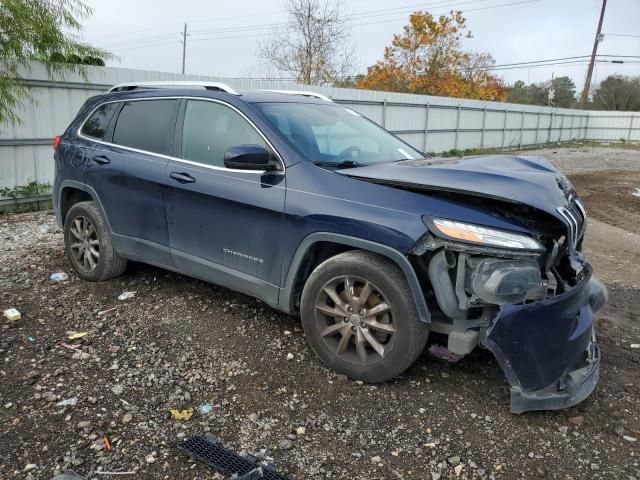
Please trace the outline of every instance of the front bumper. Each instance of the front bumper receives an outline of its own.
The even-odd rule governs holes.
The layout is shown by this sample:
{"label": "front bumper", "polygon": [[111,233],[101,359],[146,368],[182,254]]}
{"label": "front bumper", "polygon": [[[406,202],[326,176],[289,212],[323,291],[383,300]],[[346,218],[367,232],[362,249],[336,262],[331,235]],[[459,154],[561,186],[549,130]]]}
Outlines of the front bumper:
{"label": "front bumper", "polygon": [[518,413],[534,410],[561,409],[577,404],[589,396],[595,388],[599,375],[600,355],[593,324],[594,314],[607,302],[607,288],[592,274],[591,267],[587,265],[588,273],[583,280],[569,291],[546,300],[524,305],[505,305],[482,342],[495,355],[511,386],[511,412]]}

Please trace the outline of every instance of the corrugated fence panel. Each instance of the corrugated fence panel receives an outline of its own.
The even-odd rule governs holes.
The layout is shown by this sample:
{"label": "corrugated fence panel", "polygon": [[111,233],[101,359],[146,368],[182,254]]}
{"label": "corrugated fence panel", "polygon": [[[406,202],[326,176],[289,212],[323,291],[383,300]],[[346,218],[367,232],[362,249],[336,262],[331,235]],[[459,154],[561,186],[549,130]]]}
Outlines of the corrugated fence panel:
{"label": "corrugated fence panel", "polygon": [[102,93],[111,85],[122,82],[153,80],[194,80],[223,82],[239,90],[272,89],[297,89],[319,92],[356,111],[388,129],[421,151],[444,152],[455,148],[461,150],[475,148],[512,148],[580,139],[603,141],[640,141],[640,114],[627,112],[596,112],[410,94],[300,85],[288,80],[243,79],[114,68],[91,68],[86,80],[78,75],[68,75],[63,79],[50,80],[43,65],[34,62],[22,75],[35,101],[24,105],[21,112],[22,125],[0,126],[0,188],[25,185],[31,182],[50,183],[54,180],[51,143],[54,136],[63,132],[84,101],[91,96]]}

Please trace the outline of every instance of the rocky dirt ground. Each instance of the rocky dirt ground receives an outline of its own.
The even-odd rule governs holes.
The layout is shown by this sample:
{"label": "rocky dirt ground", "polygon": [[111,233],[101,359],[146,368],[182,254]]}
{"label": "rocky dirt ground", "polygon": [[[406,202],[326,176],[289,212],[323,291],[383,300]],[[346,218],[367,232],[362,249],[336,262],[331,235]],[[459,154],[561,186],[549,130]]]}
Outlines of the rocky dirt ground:
{"label": "rocky dirt ground", "polygon": [[[611,292],[610,303],[597,318],[603,358],[601,380],[595,393],[585,402],[569,410],[511,415],[508,408],[508,390],[502,372],[489,352],[478,351],[453,365],[425,353],[405,375],[389,383],[374,386],[353,382],[324,368],[308,348],[297,320],[287,317],[244,295],[155,268],[133,263],[122,278],[94,285],[80,280],[73,273],[64,255],[62,236],[50,211],[0,217],[0,311],[15,306],[23,315],[17,322],[0,321],[0,478],[48,479],[68,467],[89,478],[200,479],[218,478],[207,468],[178,453],[176,445],[189,435],[211,433],[235,449],[269,459],[293,479],[444,479],[457,478],[640,479],[640,350],[630,347],[640,342],[640,198],[631,195],[640,184],[640,152],[624,152],[624,160],[616,164],[617,150],[544,152],[570,173],[593,216],[585,249]],[[175,420],[169,409],[195,409],[190,420]],[[69,281],[52,283],[50,273],[69,272]],[[135,298],[121,301],[117,298],[124,291],[136,291]],[[88,333],[82,339],[68,340],[71,331]],[[199,405],[212,404],[211,413],[199,413]],[[58,406],[61,401],[75,398],[76,405]],[[106,473],[135,472],[113,478]]]}

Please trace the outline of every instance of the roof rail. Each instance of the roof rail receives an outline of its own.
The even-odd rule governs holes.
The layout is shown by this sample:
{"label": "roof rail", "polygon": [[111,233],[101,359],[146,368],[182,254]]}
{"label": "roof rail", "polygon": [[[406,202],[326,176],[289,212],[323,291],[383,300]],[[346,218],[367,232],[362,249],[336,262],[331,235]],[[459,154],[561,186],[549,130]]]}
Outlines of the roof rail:
{"label": "roof rail", "polygon": [[218,82],[194,81],[142,81],[140,82],[129,82],[117,84],[112,87],[108,90],[108,93],[134,90],[139,88],[142,89],[176,88],[183,87],[187,88],[200,87],[208,90],[221,91],[235,95],[239,95],[239,93],[226,84]]}
{"label": "roof rail", "polygon": [[324,101],[333,102],[331,98],[319,93],[309,91],[287,90],[282,90],[268,89],[263,91],[286,94],[297,95],[308,97],[316,98]]}

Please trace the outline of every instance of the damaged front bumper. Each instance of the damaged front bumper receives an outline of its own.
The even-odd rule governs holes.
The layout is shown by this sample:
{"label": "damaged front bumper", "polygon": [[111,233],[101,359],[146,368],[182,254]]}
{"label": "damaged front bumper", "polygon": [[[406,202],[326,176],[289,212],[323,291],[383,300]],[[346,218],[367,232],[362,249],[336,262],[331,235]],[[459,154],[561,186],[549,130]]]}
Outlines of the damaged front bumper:
{"label": "damaged front bumper", "polygon": [[599,377],[600,354],[593,324],[594,314],[607,302],[607,289],[592,273],[591,266],[585,265],[589,273],[569,291],[546,300],[520,305],[504,305],[482,341],[483,345],[493,352],[511,385],[511,411],[515,413],[536,410],[563,409],[581,402],[593,392]]}

